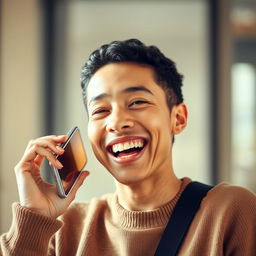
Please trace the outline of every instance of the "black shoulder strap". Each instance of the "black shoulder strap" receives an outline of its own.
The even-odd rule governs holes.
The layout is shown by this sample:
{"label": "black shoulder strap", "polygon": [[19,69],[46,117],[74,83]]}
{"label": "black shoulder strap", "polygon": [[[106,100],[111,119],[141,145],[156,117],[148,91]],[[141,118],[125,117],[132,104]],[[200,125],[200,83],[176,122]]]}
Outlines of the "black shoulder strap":
{"label": "black shoulder strap", "polygon": [[212,187],[212,186],[197,182],[191,182],[186,187],[176,205],[168,223],[161,238],[160,242],[154,256],[172,256],[176,255],[188,229],[190,224],[192,221],[198,209],[203,198]]}

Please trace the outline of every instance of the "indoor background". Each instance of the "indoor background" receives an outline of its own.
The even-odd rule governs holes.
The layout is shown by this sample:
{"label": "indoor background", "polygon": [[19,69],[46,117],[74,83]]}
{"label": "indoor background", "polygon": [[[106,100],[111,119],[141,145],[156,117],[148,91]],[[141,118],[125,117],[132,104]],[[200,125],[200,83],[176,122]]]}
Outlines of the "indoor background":
{"label": "indoor background", "polygon": [[[256,2],[252,0],[217,1],[205,0],[64,0],[22,0],[0,0],[0,35],[1,39],[0,46],[0,173],[0,233],[7,231],[11,222],[11,203],[18,200],[14,168],[15,164],[19,161],[30,139],[49,134],[65,134],[71,127],[78,125],[81,130],[89,160],[86,168],[92,173],[78,193],[76,200],[83,201],[115,190],[111,177],[93,156],[87,137],[87,116],[82,100],[80,84],[80,71],[89,54],[101,45],[116,40],[138,38],[148,45],[156,45],[168,56],[176,62],[178,70],[184,75],[184,98],[189,110],[189,123],[185,131],[176,137],[174,148],[174,168],[179,177],[189,176],[193,179],[212,184],[220,182],[230,182],[256,191],[256,8]],[[48,163],[45,163],[42,171],[45,179],[50,180]]]}

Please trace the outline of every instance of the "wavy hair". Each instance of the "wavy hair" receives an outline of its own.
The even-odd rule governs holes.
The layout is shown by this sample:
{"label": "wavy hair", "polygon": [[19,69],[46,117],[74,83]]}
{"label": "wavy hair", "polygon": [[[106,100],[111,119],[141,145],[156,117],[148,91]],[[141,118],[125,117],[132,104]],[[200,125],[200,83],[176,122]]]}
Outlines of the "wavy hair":
{"label": "wavy hair", "polygon": [[104,44],[98,49],[91,53],[88,59],[82,68],[81,75],[81,86],[83,90],[83,99],[86,106],[86,92],[89,81],[95,72],[102,67],[110,63],[131,62],[149,66],[154,69],[156,76],[156,83],[165,91],[167,103],[170,109],[171,109],[173,105],[179,104],[183,102],[183,95],[181,90],[183,77],[176,69],[176,64],[172,60],[168,58],[155,46],[147,46],[137,39],[128,39],[130,40],[118,41],[114,41],[108,44]]}

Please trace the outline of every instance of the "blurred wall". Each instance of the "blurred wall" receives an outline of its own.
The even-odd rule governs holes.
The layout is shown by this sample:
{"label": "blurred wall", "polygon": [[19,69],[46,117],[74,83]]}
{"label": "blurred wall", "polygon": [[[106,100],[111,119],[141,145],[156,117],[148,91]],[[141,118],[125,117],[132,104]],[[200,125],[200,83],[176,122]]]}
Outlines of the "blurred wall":
{"label": "blurred wall", "polygon": [[0,120],[1,124],[0,133],[0,233],[7,231],[10,225],[11,219],[11,203],[18,200],[14,170],[14,167],[21,157],[29,139],[39,136],[41,132],[41,95],[40,72],[40,34],[38,1],[34,0],[1,0],[1,47],[0,51],[1,57],[1,62],[0,113]]}

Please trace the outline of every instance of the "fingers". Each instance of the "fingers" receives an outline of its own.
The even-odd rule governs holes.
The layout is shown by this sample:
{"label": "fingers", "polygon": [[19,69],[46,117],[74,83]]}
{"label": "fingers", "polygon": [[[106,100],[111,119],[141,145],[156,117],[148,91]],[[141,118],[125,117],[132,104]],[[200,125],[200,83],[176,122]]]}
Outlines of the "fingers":
{"label": "fingers", "polygon": [[42,162],[43,162],[44,158],[43,156],[37,155],[34,161],[36,165],[37,164],[39,166],[41,166]]}
{"label": "fingers", "polygon": [[40,166],[45,158],[47,158],[50,163],[54,166],[59,169],[63,167],[61,163],[56,159],[55,155],[60,155],[64,153],[64,150],[60,147],[60,143],[62,143],[66,140],[66,136],[64,135],[59,136],[51,135],[52,136],[47,136],[38,138],[29,142],[28,145],[20,162],[20,164],[25,164],[23,163],[34,161],[34,163]]}
{"label": "fingers", "polygon": [[85,179],[89,176],[90,172],[88,171],[82,171],[82,172],[79,177],[71,191],[68,197],[68,200],[70,200],[70,202],[73,201],[78,190],[82,185]]}
{"label": "fingers", "polygon": [[[52,138],[55,142],[60,143],[66,142],[65,141],[67,137],[66,135],[60,135],[58,136],[53,136],[53,138]],[[48,137],[50,136],[46,136],[46,138]],[[50,137],[52,137],[51,135]]]}
{"label": "fingers", "polygon": [[[42,162],[46,157],[49,162],[49,163],[58,169],[61,169],[63,166],[49,150],[39,147],[35,149],[32,149],[31,152],[32,157],[35,153],[36,155],[36,156],[34,160],[34,164],[35,163],[39,166],[41,166]],[[28,153],[28,157],[30,158],[30,156]]]}
{"label": "fingers", "polygon": [[42,147],[47,148],[56,154],[60,154],[63,150],[60,146],[60,143],[62,143],[66,140],[66,136],[65,135],[61,136],[57,136],[51,135],[53,136],[48,136],[37,138],[39,139],[32,140],[29,142],[28,149],[35,146],[39,146]]}

